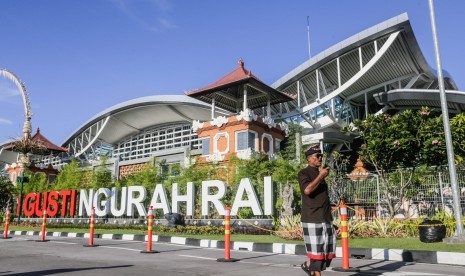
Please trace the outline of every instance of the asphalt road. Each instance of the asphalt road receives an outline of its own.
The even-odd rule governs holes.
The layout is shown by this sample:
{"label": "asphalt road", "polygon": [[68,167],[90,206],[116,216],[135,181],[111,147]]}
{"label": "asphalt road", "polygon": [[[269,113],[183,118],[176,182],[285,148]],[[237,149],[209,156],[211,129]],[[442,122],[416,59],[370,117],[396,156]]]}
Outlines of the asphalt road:
{"label": "asphalt road", "polygon": [[[145,275],[251,275],[255,276],[268,275],[307,275],[301,270],[300,265],[304,260],[304,256],[276,254],[244,251],[231,251],[231,258],[239,259],[238,262],[225,263],[217,262],[217,258],[223,258],[225,252],[221,249],[159,243],[154,243],[152,249],[161,252],[154,254],[143,254],[139,252],[146,249],[146,243],[137,241],[94,239],[94,243],[98,247],[83,247],[89,240],[81,238],[47,237],[50,242],[36,242],[40,237],[14,236],[12,239],[0,240],[0,276],[7,275]],[[339,275],[417,275],[421,276],[432,275],[465,275],[465,267],[461,266],[423,264],[387,261],[350,259],[350,266],[359,268],[362,272],[356,273],[338,272],[330,270],[323,274],[328,276]],[[340,258],[332,262],[332,267],[341,267]]]}

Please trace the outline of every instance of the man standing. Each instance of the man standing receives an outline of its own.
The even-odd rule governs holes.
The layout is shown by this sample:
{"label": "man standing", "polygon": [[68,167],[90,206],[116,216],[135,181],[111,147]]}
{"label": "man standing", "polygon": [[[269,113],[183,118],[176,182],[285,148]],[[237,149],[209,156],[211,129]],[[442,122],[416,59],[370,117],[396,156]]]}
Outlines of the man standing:
{"label": "man standing", "polygon": [[306,150],[305,155],[309,165],[298,173],[298,178],[302,199],[301,221],[308,260],[301,265],[302,269],[309,275],[314,276],[320,276],[322,271],[326,269],[330,264],[332,259],[335,258],[336,242],[335,231],[332,222],[331,208],[328,193],[328,187],[325,180],[329,173],[329,168],[325,167],[320,168],[322,164],[322,156],[321,151],[318,146],[312,146]]}

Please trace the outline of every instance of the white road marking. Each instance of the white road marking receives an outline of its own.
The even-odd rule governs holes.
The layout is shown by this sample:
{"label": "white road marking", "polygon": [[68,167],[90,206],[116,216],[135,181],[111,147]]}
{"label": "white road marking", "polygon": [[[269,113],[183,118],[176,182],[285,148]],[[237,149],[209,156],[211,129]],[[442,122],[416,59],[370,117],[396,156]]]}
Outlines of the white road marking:
{"label": "white road marking", "polygon": [[288,264],[271,263],[262,263],[252,262],[244,261],[240,261],[241,263],[254,264],[264,266],[280,267],[287,268],[291,267],[295,268],[299,268],[301,267],[297,267],[292,264],[286,263]]}
{"label": "white road marking", "polygon": [[180,255],[178,256],[192,258],[202,259],[211,260],[215,260],[215,261],[218,259],[214,258],[202,257],[198,256],[186,255]]}
{"label": "white road marking", "polygon": [[122,250],[135,251],[139,252],[141,251],[140,249],[136,249],[124,248],[120,247],[106,246],[97,246],[97,248],[99,247],[103,248],[118,249]]}
{"label": "white road marking", "polygon": [[68,242],[55,241],[51,241],[51,243],[66,244],[73,244],[73,245],[78,243]]}

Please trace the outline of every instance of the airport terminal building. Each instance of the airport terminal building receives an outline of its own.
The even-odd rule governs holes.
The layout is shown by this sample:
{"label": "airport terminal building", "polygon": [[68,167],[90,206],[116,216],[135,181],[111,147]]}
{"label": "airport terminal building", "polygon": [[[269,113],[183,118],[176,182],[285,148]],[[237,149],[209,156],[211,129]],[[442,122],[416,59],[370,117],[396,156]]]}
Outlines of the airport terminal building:
{"label": "airport terminal building", "polygon": [[[424,106],[440,109],[440,101],[437,74],[427,63],[417,42],[407,15],[402,14],[353,35],[304,62],[269,86],[273,90],[282,92],[289,96],[289,100],[277,103],[269,102],[267,106],[248,105],[255,115],[265,118],[274,124],[298,123],[305,129],[301,139],[304,144],[323,143],[333,151],[343,151],[351,148],[352,137],[341,134],[339,129],[358,118],[362,119],[371,114],[420,108]],[[239,112],[238,106],[245,101],[258,103],[268,90],[237,78],[228,79],[226,75],[222,80],[215,98],[203,96],[195,98],[184,95],[170,95],[142,97],[121,103],[104,110],[86,121],[60,145],[69,151],[57,155],[34,157],[34,163],[54,166],[58,168],[72,158],[76,158],[89,165],[98,165],[102,156],[108,156],[109,166],[117,178],[137,170],[143,164],[156,158],[166,160],[166,164],[179,163],[183,165],[188,164],[193,156],[207,156],[217,154],[214,141],[208,144],[193,130],[193,123],[213,120],[217,117],[234,115]],[[449,111],[454,114],[465,110],[465,93],[459,90],[450,75],[444,72],[444,79]],[[249,135],[243,144],[254,150],[264,147],[265,139],[259,135]],[[15,162],[16,155],[6,150],[0,150],[0,161],[5,164]],[[280,140],[272,140],[272,154],[278,153]],[[229,90],[233,85],[242,85],[243,89]],[[228,151],[238,151],[237,145]],[[247,68],[253,68],[253,64],[247,64]],[[211,148],[210,152],[205,151],[206,147]]]}

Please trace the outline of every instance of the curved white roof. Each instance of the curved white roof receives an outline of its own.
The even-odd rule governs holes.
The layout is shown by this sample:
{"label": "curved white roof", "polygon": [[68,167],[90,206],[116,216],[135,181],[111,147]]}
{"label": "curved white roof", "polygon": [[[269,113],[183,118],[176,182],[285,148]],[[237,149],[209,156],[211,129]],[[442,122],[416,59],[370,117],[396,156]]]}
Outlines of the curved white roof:
{"label": "curved white roof", "polygon": [[[338,97],[346,104],[357,106],[374,107],[377,103],[372,95],[382,92],[387,92],[393,89],[437,89],[437,74],[427,63],[415,38],[408,16],[404,13],[374,26],[348,38],[306,61],[275,82],[272,86],[278,90],[283,91],[296,95],[296,100],[288,103],[283,107],[273,106],[274,112],[283,118],[295,116],[301,116],[315,129],[319,128],[314,116],[318,110],[325,109],[325,114],[333,117],[333,121],[337,122],[338,114],[331,114],[328,106],[331,100]],[[449,74],[445,71],[444,75],[446,89],[453,90],[459,90]],[[375,112],[379,110],[371,110]]]}
{"label": "curved white roof", "polygon": [[[375,100],[381,105],[388,105],[398,110],[407,109],[415,109],[422,106],[426,106],[440,110],[441,109],[440,100],[440,95],[439,90],[419,89],[397,89],[386,92],[379,93],[374,95]],[[465,91],[445,90],[449,113],[462,113],[465,109]]]}
{"label": "curved white roof", "polygon": [[[438,94],[438,84],[436,71],[429,66],[425,59],[416,39],[406,12],[376,25],[346,39],[322,52],[301,64],[271,85],[275,89],[295,95],[295,100],[279,105],[272,106],[272,112],[279,118],[300,117],[302,124],[309,133],[316,133],[326,129],[343,126],[356,118],[362,118],[369,113],[384,112],[390,109],[395,109],[409,105],[410,108],[419,108],[425,105],[437,106],[440,102],[412,101],[394,104],[384,101],[380,101],[377,95],[395,90],[399,93],[409,93],[414,90],[419,92],[413,97],[418,97],[418,93],[425,90]],[[444,72],[445,89],[461,93],[448,73]],[[454,103],[448,105],[454,108],[451,112],[463,110],[461,104]]]}
{"label": "curved white roof", "polygon": [[[114,144],[129,136],[139,132],[149,127],[160,125],[165,125],[180,122],[191,122],[194,120],[209,120],[211,117],[211,106],[195,99],[182,95],[161,95],[157,96],[151,96],[133,99],[113,106],[95,115],[76,130],[68,137],[62,145],[69,148],[74,143],[82,143],[77,148],[83,149],[98,140],[102,141],[109,144]],[[228,114],[221,110],[216,110],[217,114]]]}

